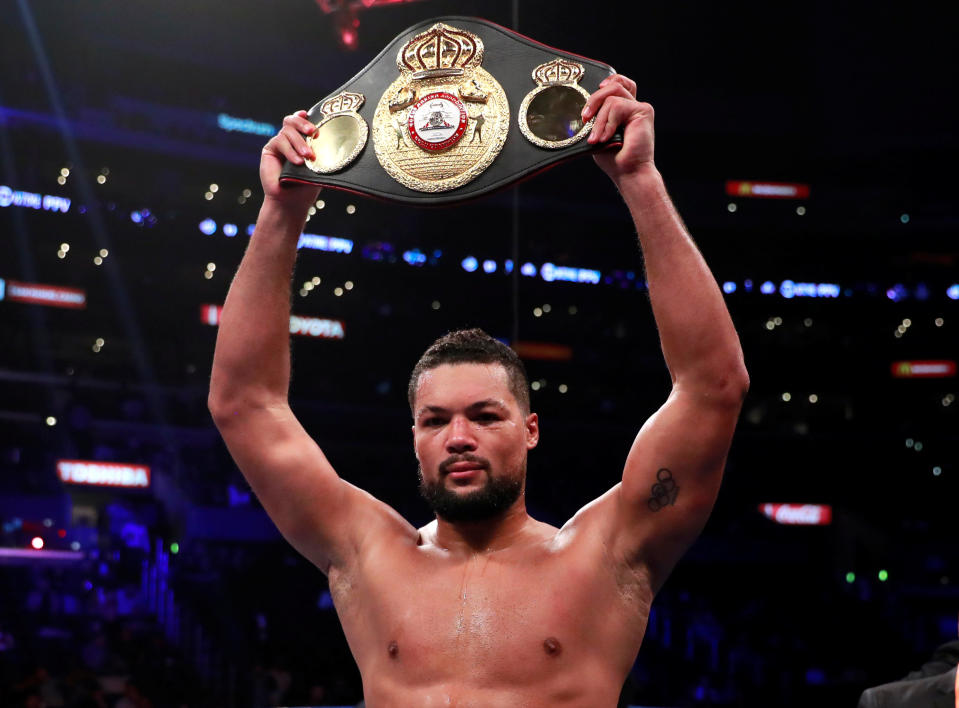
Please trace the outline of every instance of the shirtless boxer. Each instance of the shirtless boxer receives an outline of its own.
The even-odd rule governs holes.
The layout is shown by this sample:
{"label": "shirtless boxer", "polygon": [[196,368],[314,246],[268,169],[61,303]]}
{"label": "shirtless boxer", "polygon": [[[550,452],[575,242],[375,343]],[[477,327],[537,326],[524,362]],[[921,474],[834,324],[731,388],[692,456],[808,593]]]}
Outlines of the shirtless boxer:
{"label": "shirtless boxer", "polygon": [[[320,449],[300,425],[288,406],[290,284],[298,242],[316,187],[281,188],[277,181],[284,158],[300,165],[311,153],[303,137],[314,129],[302,111],[285,118],[283,128],[263,149],[260,171],[265,197],[256,228],[225,303],[214,359],[208,405],[237,464],[283,535],[296,549],[328,575],[335,606],[362,677],[366,703],[370,708],[448,706],[487,708],[549,707],[612,708],[638,652],[654,596],[683,552],[700,532],[713,506],[748,380],[739,341],[717,285],[671,202],[653,160],[653,109],[635,99],[636,83],[619,74],[606,79],[588,101],[583,117],[597,117],[589,141],[607,140],[617,127],[625,130],[622,149],[599,154],[595,161],[613,179],[630,210],[644,255],[650,297],[672,383],[669,399],[641,428],[626,459],[622,482],[583,508],[560,529],[533,519],[526,513],[524,491],[527,454],[539,441],[538,417],[529,410],[528,386],[505,352],[476,332],[455,334],[421,361],[411,382],[414,451],[420,464],[421,488],[434,505],[436,520],[417,530],[385,504],[338,477]],[[490,351],[461,360],[456,341]],[[581,474],[592,470],[557,470],[556,474]]]}

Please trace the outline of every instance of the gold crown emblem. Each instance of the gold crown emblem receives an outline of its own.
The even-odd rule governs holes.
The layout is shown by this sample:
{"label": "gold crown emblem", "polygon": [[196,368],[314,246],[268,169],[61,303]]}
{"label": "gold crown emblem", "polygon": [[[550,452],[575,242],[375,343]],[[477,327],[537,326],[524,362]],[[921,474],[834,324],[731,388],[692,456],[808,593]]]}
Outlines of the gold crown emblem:
{"label": "gold crown emblem", "polygon": [[437,23],[428,30],[415,36],[402,47],[397,56],[397,64],[401,72],[412,75],[414,79],[461,75],[476,68],[482,63],[484,51],[483,41],[476,35],[441,23]]}
{"label": "gold crown emblem", "polygon": [[538,66],[532,71],[532,77],[536,83],[543,86],[569,84],[578,83],[585,70],[581,64],[558,58]]}
{"label": "gold crown emblem", "polygon": [[349,92],[343,92],[324,101],[321,106],[321,113],[326,116],[344,112],[357,111],[365,101],[365,97],[361,94]]}

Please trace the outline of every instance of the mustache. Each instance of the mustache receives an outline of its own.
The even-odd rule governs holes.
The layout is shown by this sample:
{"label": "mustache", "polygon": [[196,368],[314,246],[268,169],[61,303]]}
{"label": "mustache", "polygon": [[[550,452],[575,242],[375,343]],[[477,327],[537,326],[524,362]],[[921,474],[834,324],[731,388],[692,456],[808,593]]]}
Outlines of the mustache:
{"label": "mustache", "polygon": [[488,460],[479,456],[468,453],[457,455],[453,455],[440,463],[439,468],[440,473],[444,475],[448,473],[448,468],[452,465],[461,462],[469,462],[479,465],[488,472],[490,468],[490,464]]}

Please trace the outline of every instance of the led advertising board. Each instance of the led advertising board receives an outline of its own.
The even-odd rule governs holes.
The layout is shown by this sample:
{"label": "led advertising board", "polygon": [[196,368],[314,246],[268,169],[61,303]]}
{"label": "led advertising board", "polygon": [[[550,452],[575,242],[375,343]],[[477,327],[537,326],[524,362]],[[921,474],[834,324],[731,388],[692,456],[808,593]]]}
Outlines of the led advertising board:
{"label": "led advertising board", "polygon": [[798,183],[766,182],[754,181],[728,180],[726,184],[726,192],[728,196],[758,198],[787,199],[805,199],[809,197],[810,191],[809,185]]}
{"label": "led advertising board", "polygon": [[[326,339],[345,339],[345,325],[342,321],[324,318],[291,315],[289,330],[291,334]],[[223,307],[215,305],[206,304],[201,306],[200,318],[203,323],[213,326],[219,326]]]}
{"label": "led advertising board", "polygon": [[768,518],[777,523],[787,525],[830,525],[832,517],[832,508],[828,505],[808,504],[763,503],[759,507],[760,512]]}
{"label": "led advertising board", "polygon": [[150,487],[150,467],[145,465],[109,462],[74,460],[58,460],[56,465],[59,478],[66,484],[123,488],[143,489]]}
{"label": "led advertising board", "polygon": [[81,289],[61,286],[33,283],[25,283],[11,280],[5,281],[0,278],[0,300],[6,299],[12,301],[75,309],[82,309],[86,307],[86,292]]}
{"label": "led advertising board", "polygon": [[894,362],[891,366],[892,375],[897,378],[948,378],[956,375],[957,365],[953,360],[907,360]]}

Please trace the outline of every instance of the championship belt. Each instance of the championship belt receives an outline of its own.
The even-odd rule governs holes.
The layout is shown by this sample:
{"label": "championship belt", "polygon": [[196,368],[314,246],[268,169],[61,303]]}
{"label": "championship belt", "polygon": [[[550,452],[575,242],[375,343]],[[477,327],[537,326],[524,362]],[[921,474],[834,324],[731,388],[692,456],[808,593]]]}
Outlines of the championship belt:
{"label": "championship belt", "polygon": [[614,70],[608,65],[546,46],[483,19],[451,16],[424,21],[399,34],[365,69],[309,110],[309,119],[318,127],[307,139],[316,156],[303,165],[285,164],[280,181],[312,183],[409,204],[435,205],[461,202],[504,187],[565,160],[623,143],[619,132],[608,143],[592,145],[585,142],[594,121],[582,122],[581,112],[590,93]]}

